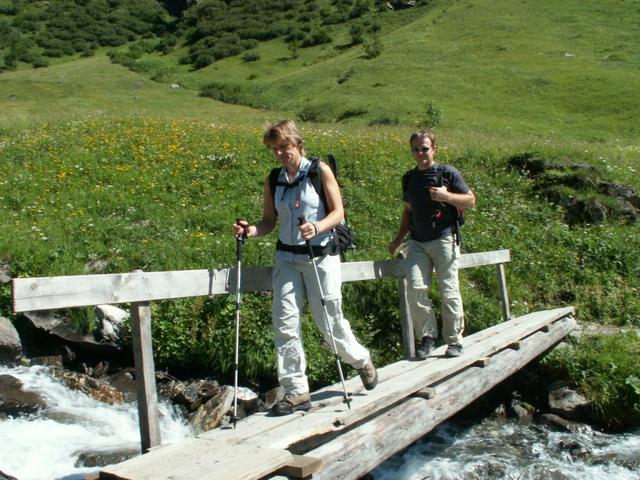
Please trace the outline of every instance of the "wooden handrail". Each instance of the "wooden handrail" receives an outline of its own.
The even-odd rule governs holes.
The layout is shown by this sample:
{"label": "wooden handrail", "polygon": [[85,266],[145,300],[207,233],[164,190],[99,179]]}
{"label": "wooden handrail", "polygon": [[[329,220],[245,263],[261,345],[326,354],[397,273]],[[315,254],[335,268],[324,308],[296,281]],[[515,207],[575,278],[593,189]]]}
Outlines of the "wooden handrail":
{"label": "wooden handrail", "polygon": [[[155,301],[160,300],[234,293],[236,271],[235,267],[219,270],[209,269],[153,272],[134,272],[128,273],[22,278],[13,278],[13,309],[15,313],[21,312],[97,305]],[[343,282],[361,281],[392,277],[400,278],[404,276],[403,259],[395,260],[348,262],[342,264],[342,274]],[[271,291],[272,267],[243,267],[242,291]],[[510,260],[509,250],[463,254],[459,261],[459,268],[504,264]]]}
{"label": "wooden handrail", "polygon": [[[147,272],[137,271],[129,273],[25,278],[12,279],[14,313],[106,304],[131,303],[131,322],[140,424],[142,453],[161,443],[158,415],[154,364],[151,337],[151,311],[149,302],[161,300],[235,293],[237,269],[229,268],[220,270],[208,269],[158,272]],[[401,325],[406,358],[414,357],[413,325],[410,318],[406,294],[407,284],[404,272],[404,259],[350,262],[342,263],[342,282],[349,282],[389,278],[398,278],[400,282],[400,301]],[[510,319],[504,264],[510,260],[510,250],[462,254],[459,260],[459,269],[496,264],[504,319]],[[241,289],[246,292],[272,290],[272,267],[243,267]]]}

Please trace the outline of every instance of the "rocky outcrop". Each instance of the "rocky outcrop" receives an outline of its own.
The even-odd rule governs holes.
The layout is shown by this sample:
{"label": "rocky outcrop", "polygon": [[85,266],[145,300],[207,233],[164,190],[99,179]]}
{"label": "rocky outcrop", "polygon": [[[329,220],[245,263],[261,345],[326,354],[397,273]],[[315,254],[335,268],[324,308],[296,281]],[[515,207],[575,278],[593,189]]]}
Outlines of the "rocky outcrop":
{"label": "rocky outcrop", "polygon": [[[227,416],[231,416],[234,394],[234,386],[220,386],[217,381],[209,379],[201,379],[182,381],[157,373],[159,395],[182,407],[189,422],[195,431],[204,432],[221,425]],[[264,405],[260,400],[257,394],[248,388],[238,387],[237,402],[238,406],[237,413],[238,419],[264,409]]]}
{"label": "rocky outcrop", "polygon": [[26,312],[19,319],[24,325],[18,329],[21,335],[27,335],[31,337],[30,348],[39,351],[41,355],[59,354],[63,351],[65,346],[69,348],[76,354],[96,360],[104,358],[108,359],[121,358],[126,355],[119,346],[113,343],[98,340],[91,334],[79,334],[72,326],[65,310],[59,311],[48,311]]}
{"label": "rocky outcrop", "polygon": [[0,259],[0,283],[9,283],[11,280],[11,272],[10,261],[7,257]]}
{"label": "rocky outcrop", "polygon": [[22,345],[17,331],[9,319],[0,316],[0,362],[12,362],[21,356],[22,352]]}
{"label": "rocky outcrop", "polygon": [[568,225],[581,224],[600,224],[610,220],[619,219],[629,222],[635,222],[640,214],[640,195],[629,186],[612,183],[601,178],[601,174],[595,166],[567,161],[550,161],[535,153],[527,152],[513,155],[507,159],[508,167],[516,170],[533,180],[533,190],[551,202],[564,208],[565,212],[564,220]]}

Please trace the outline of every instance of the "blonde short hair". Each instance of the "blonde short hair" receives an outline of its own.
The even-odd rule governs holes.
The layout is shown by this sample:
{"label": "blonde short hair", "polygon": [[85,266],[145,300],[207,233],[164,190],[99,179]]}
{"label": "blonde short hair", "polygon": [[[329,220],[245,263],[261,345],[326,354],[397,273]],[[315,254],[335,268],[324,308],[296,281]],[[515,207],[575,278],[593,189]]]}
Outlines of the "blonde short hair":
{"label": "blonde short hair", "polygon": [[266,128],[263,138],[263,144],[269,148],[279,141],[284,140],[297,147],[300,152],[304,154],[304,144],[303,139],[294,121],[290,120],[281,120],[270,125]]}

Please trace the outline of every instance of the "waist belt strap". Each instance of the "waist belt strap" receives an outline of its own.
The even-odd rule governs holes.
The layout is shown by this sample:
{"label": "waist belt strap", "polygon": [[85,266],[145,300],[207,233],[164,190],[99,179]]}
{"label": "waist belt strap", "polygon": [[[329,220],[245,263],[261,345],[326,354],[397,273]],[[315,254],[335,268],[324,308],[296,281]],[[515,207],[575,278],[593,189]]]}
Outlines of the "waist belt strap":
{"label": "waist belt strap", "polygon": [[[288,252],[301,255],[308,255],[309,251],[307,245],[291,245],[285,244],[278,238],[276,245],[276,250]],[[318,246],[312,245],[313,254],[315,258],[316,257],[327,255],[332,255],[338,252],[334,251],[332,240],[325,246]]]}

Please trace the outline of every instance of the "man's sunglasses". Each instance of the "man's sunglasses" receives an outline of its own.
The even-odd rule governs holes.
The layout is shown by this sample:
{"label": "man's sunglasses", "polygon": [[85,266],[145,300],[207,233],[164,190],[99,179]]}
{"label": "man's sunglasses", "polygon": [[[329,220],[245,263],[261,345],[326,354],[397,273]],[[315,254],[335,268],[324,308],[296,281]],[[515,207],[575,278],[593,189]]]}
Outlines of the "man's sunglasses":
{"label": "man's sunglasses", "polygon": [[431,148],[432,147],[423,147],[417,148],[419,147],[413,147],[412,149],[413,153],[428,153]]}

